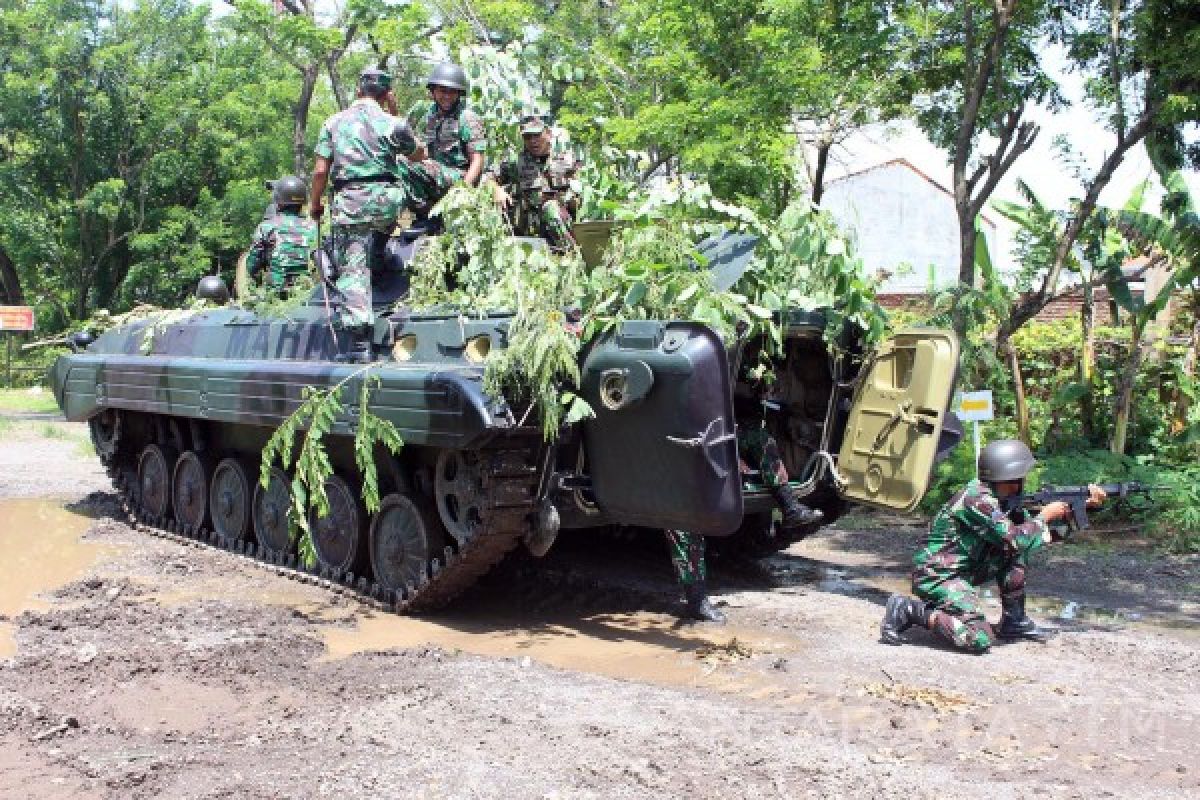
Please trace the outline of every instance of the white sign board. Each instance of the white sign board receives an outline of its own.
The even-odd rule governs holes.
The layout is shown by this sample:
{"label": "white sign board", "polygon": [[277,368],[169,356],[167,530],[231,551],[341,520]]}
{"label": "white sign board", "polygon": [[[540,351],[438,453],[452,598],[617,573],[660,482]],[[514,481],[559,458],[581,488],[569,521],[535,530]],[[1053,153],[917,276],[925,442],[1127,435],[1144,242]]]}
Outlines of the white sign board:
{"label": "white sign board", "polygon": [[962,392],[957,413],[961,420],[978,422],[985,421],[990,421],[994,419],[993,399],[991,390],[980,390],[982,391]]}

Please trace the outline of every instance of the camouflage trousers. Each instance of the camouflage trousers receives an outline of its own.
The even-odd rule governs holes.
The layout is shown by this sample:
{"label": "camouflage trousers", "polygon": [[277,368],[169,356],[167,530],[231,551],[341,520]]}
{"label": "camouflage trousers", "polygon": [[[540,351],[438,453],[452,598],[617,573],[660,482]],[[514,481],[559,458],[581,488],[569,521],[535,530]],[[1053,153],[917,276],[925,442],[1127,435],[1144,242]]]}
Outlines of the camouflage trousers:
{"label": "camouflage trousers", "polygon": [[544,238],[554,250],[568,250],[575,241],[570,229],[572,219],[570,210],[559,196],[553,196],[543,201],[540,193],[529,193],[517,202],[513,215],[512,223],[514,233],[519,236],[534,236]]}
{"label": "camouflage trousers", "polygon": [[1026,565],[1021,558],[1016,557],[999,563],[995,570],[986,570],[975,584],[963,577],[933,581],[921,571],[913,575],[913,591],[931,611],[930,628],[938,636],[960,648],[977,653],[986,652],[998,638],[986,618],[978,586],[993,575],[1003,599],[1018,599],[1025,594]]}
{"label": "camouflage trousers", "polygon": [[759,426],[739,427],[737,433],[737,443],[739,454],[747,466],[760,472],[762,484],[771,490],[788,483],[789,476],[774,438],[765,427]]}
{"label": "camouflage trousers", "polygon": [[415,211],[426,211],[434,205],[457,183],[462,182],[464,172],[431,159],[415,163],[400,159],[399,176],[407,194],[409,208]]}
{"label": "camouflage trousers", "polygon": [[705,550],[705,541],[703,536],[691,534],[683,531],[669,529],[664,531],[673,566],[679,583],[685,587],[706,581]]}
{"label": "camouflage trousers", "polygon": [[373,242],[389,236],[395,225],[395,220],[380,219],[369,223],[354,225],[334,225],[331,232],[334,262],[338,269],[335,286],[342,298],[340,321],[343,329],[364,332],[374,324],[372,305],[372,272],[378,265],[374,263],[378,258]]}

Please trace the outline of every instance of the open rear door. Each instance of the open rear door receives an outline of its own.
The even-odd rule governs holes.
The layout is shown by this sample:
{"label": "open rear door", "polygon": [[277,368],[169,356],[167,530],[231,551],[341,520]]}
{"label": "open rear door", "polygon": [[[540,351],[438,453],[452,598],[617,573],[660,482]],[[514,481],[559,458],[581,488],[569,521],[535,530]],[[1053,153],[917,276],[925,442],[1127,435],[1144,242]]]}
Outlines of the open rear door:
{"label": "open rear door", "polygon": [[847,482],[842,494],[851,501],[908,512],[916,508],[927,488],[938,448],[944,417],[949,409],[957,372],[959,344],[953,331],[921,328],[903,330],[879,347],[856,391],[838,460],[838,470]]}
{"label": "open rear door", "polygon": [[588,465],[597,505],[613,522],[650,527],[679,529],[708,536],[728,535],[740,526],[743,510],[728,364],[724,346],[714,332],[701,324],[684,322],[627,321],[615,332],[598,339],[587,354],[582,369],[581,393],[596,412],[583,426]]}

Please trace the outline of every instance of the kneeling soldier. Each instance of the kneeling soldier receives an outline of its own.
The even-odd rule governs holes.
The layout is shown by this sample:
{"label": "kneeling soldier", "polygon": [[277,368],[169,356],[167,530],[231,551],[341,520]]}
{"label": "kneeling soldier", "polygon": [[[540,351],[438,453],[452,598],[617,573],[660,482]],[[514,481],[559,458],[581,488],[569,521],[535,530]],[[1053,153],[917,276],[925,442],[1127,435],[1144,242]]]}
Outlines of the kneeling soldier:
{"label": "kneeling soldier", "polygon": [[[903,631],[916,624],[960,648],[977,653],[985,653],[998,638],[1046,640],[1047,633],[1025,614],[1025,585],[1028,560],[1032,553],[1054,540],[1047,523],[1066,518],[1071,510],[1066,502],[1051,502],[1032,518],[1022,508],[1006,515],[999,500],[1022,492],[1023,480],[1036,462],[1025,443],[1015,440],[1001,440],[986,445],[978,460],[978,480],[972,480],[935,514],[925,545],[915,554],[912,587],[918,599],[893,594],[888,600],[880,637],[887,644],[903,644]],[[978,586],[995,579],[1001,592],[1002,616],[996,629],[986,621]],[[1093,484],[1088,505],[1099,506],[1106,494]]]}

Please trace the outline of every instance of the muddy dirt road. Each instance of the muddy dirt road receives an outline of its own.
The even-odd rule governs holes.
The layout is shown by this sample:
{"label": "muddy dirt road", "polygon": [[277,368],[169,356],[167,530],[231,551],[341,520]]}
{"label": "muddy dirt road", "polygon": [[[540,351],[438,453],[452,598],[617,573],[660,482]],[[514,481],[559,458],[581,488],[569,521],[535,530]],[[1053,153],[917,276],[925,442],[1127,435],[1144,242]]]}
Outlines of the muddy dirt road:
{"label": "muddy dirt road", "polygon": [[767,562],[716,563],[716,594],[731,618],[727,627],[679,624],[670,613],[674,598],[666,557],[657,544],[562,542],[543,564],[509,563],[444,615],[408,619],[373,612],[337,595],[286,579],[224,552],[182,546],[134,532],[122,520],[80,427],[28,419],[7,422],[0,441],[0,798],[621,797],[1196,797],[1200,790],[1200,563],[1105,539],[1059,549],[1031,574],[1041,617],[1063,630],[1051,643],[1002,646],[983,658],[956,654],[919,635],[905,648],[876,643],[882,599],[905,581],[906,561],[920,532],[919,522],[859,515]]}

